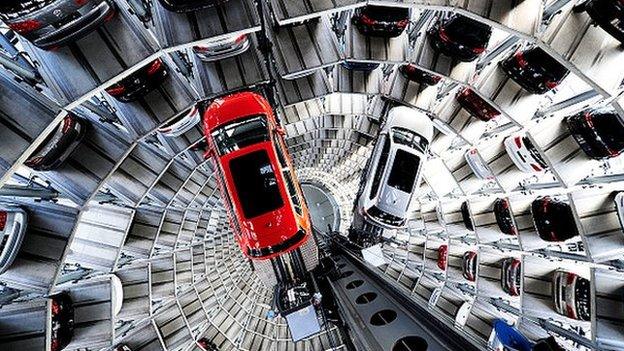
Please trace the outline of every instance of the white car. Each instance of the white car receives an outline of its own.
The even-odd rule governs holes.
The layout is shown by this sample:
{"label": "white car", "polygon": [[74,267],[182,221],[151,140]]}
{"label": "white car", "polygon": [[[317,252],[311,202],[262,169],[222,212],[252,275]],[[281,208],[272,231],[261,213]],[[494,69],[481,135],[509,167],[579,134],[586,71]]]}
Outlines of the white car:
{"label": "white car", "polygon": [[484,180],[489,180],[494,179],[494,175],[487,164],[483,159],[478,152],[476,148],[471,148],[464,155],[468,165],[477,178]]}
{"label": "white car", "polygon": [[369,221],[384,228],[393,229],[404,227],[407,221],[409,206],[416,190],[420,184],[422,176],[421,170],[427,158],[427,151],[433,136],[433,123],[425,113],[415,109],[402,106],[391,109],[388,115],[387,120],[381,130],[365,175],[365,184],[358,198],[358,211]]}
{"label": "white car", "polygon": [[116,275],[112,274],[111,277],[111,290],[112,300],[113,314],[114,316],[118,315],[121,310],[123,302],[124,297],[123,290],[123,286],[121,281]]}
{"label": "white car", "polygon": [[616,195],[615,200],[617,212],[621,226],[624,230],[624,192],[620,192]]}
{"label": "white car", "polygon": [[159,127],[158,132],[164,136],[169,137],[177,137],[187,132],[201,121],[201,115],[198,106],[194,106],[189,110],[183,112],[175,117],[160,128]]}
{"label": "white car", "polygon": [[504,143],[506,151],[509,156],[518,169],[525,173],[540,173],[548,169],[548,165],[530,139],[526,134],[521,133],[519,134],[515,134],[505,139]]}
{"label": "white car", "polygon": [[193,51],[203,62],[212,62],[236,56],[243,53],[249,49],[250,45],[250,41],[247,34],[237,36],[233,36],[221,39],[213,40],[209,41],[204,44],[193,47]]}
{"label": "white car", "polygon": [[0,274],[4,273],[11,265],[17,256],[26,232],[28,216],[24,209],[17,206],[0,204]]}

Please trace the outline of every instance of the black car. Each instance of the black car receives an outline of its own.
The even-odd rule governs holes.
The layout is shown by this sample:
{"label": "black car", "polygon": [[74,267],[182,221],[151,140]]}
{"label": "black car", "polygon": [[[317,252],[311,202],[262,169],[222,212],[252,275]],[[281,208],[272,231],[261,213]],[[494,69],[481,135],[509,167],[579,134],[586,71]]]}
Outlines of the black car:
{"label": "black car", "polygon": [[463,62],[470,62],[475,60],[485,51],[490,39],[492,31],[489,26],[473,19],[460,15],[454,15],[443,22],[437,21],[428,32],[433,48],[445,55]]}
{"label": "black car", "polygon": [[569,74],[569,70],[539,47],[534,47],[523,51],[519,51],[499,64],[508,77],[512,79],[530,93],[535,94],[543,94],[557,87]]}
{"label": "black car", "polygon": [[228,0],[159,0],[162,6],[167,10],[180,13],[197,11],[201,9],[215,6],[223,3]]}
{"label": "black car", "polygon": [[464,253],[462,260],[462,273],[463,277],[469,281],[475,281],[477,272],[477,252],[473,251],[468,251]]}
{"label": "black car", "polygon": [[511,257],[503,260],[501,268],[501,286],[504,292],[511,296],[520,296],[522,275],[521,268],[521,261],[516,258]]}
{"label": "black car", "polygon": [[467,87],[459,91],[456,99],[460,106],[466,110],[471,116],[483,121],[487,122],[499,116],[501,112],[485,100],[472,89]]}
{"label": "black car", "polygon": [[574,12],[581,12],[586,11],[593,20],[599,26],[609,34],[622,43],[624,43],[624,2],[617,0],[586,0],[574,7]]}
{"label": "black car", "polygon": [[430,73],[424,70],[413,64],[404,64],[399,67],[399,71],[404,78],[413,82],[425,85],[432,86],[437,84],[441,81],[442,77],[438,75]]}
{"label": "black car", "polygon": [[508,199],[500,198],[495,201],[494,206],[494,212],[496,220],[500,230],[505,234],[510,235],[518,235],[518,230],[515,224],[511,210],[510,205]]}
{"label": "black car", "polygon": [[533,201],[531,208],[534,223],[537,231],[541,239],[551,242],[559,242],[567,240],[579,235],[571,207],[568,203],[548,196],[540,197]]}
{"label": "black car", "polygon": [[92,32],[108,20],[115,14],[116,10],[113,0],[1,0],[0,5],[0,18],[6,25],[38,47],[47,50],[54,49],[75,41]]}
{"label": "black car", "polygon": [[462,219],[465,226],[468,230],[474,231],[474,224],[469,211],[468,205],[466,201],[464,201],[461,206],[460,209],[462,215]]}
{"label": "black car", "polygon": [[590,109],[566,118],[566,122],[569,130],[581,148],[590,158],[597,159],[605,159],[615,157],[621,154],[624,150],[624,123],[621,117],[614,110],[604,110]]}
{"label": "black car", "polygon": [[369,5],[362,8],[356,9],[351,21],[361,33],[367,36],[390,37],[397,37],[405,30],[409,23],[410,17],[410,12],[408,8],[390,7]]}
{"label": "black car", "polygon": [[49,136],[23,164],[37,171],[47,171],[55,169],[61,166],[64,161],[68,158],[80,143],[88,127],[88,122],[69,113],[63,120],[54,133]]}
{"label": "black car", "polygon": [[352,71],[363,72],[371,72],[379,67],[381,65],[378,63],[367,62],[353,61],[348,60],[341,63],[341,66],[348,70]]}
{"label": "black car", "polygon": [[124,103],[136,101],[138,99],[160,86],[168,75],[168,72],[165,65],[161,59],[156,59],[156,60],[138,70],[122,80],[106,89],[107,93],[119,101]]}
{"label": "black car", "polygon": [[50,347],[51,351],[59,351],[66,347],[71,342],[74,332],[74,309],[72,300],[67,292],[63,292],[51,297],[51,343]]}

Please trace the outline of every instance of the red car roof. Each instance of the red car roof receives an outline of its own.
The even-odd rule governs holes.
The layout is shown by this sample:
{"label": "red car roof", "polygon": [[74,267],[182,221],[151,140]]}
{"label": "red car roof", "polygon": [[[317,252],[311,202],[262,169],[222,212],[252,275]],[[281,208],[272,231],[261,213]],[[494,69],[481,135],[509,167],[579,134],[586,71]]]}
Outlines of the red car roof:
{"label": "red car roof", "polygon": [[[260,249],[270,246],[276,246],[295,236],[300,227],[306,231],[304,239],[285,250],[261,258],[263,259],[272,258],[282,253],[290,251],[298,247],[306,241],[310,234],[310,224],[306,209],[302,220],[297,217],[292,206],[285,186],[285,182],[273,143],[273,130],[276,126],[272,109],[267,101],[260,95],[248,92],[244,92],[217,99],[209,106],[204,115],[204,129],[210,147],[213,151],[214,158],[222,172],[223,179],[219,179],[219,186],[223,196],[227,196],[224,191],[229,194],[234,206],[233,213],[229,213],[231,221],[236,221],[240,226],[241,232],[237,233],[236,225],[232,222],[233,230],[237,235],[237,240],[244,254],[248,256],[247,247]],[[229,161],[258,151],[266,151],[271,165],[275,173],[276,179],[283,205],[274,210],[249,219],[245,218],[240,199],[239,199]],[[252,115],[265,114],[269,122],[269,131],[271,135],[271,140],[254,144],[229,153],[219,157],[212,139],[212,130],[228,123]]]}

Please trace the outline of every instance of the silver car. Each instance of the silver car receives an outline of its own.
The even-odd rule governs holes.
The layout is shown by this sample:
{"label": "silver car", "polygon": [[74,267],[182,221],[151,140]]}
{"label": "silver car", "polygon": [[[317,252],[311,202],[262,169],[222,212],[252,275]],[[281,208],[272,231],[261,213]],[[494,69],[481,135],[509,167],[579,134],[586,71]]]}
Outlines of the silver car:
{"label": "silver car", "polygon": [[30,41],[37,47],[47,50],[56,48],[73,42],[92,32],[115,14],[116,10],[113,0],[1,0],[0,5],[0,18],[14,31]]}
{"label": "silver car", "polygon": [[201,115],[198,106],[194,106],[189,110],[185,111],[181,113],[175,117],[160,128],[159,127],[158,132],[164,136],[169,137],[177,137],[187,132],[201,121]]}
{"label": "silver car", "polygon": [[0,243],[0,274],[4,273],[11,265],[15,259],[20,248],[26,232],[28,216],[25,210],[18,206],[2,204],[0,204],[0,236],[2,240]]}
{"label": "silver car", "polygon": [[193,51],[202,61],[209,62],[217,61],[236,56],[243,53],[249,49],[250,45],[250,41],[247,34],[243,34],[238,36],[233,36],[222,39],[208,41],[204,44],[193,47]]}

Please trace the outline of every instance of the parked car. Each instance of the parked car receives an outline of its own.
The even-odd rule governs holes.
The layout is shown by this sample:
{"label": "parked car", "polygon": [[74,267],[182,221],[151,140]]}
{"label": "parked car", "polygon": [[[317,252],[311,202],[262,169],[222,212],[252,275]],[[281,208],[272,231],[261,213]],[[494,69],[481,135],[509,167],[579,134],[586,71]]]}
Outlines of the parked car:
{"label": "parked car", "polygon": [[501,270],[501,286],[504,292],[511,296],[520,296],[522,275],[521,266],[521,261],[517,258],[510,257],[503,260]]}
{"label": "parked car", "polygon": [[37,171],[47,171],[56,169],[64,163],[79,145],[85,134],[88,127],[88,122],[81,118],[77,117],[70,113],[63,120],[54,132],[50,134],[24,163],[27,166]]}
{"label": "parked car", "polygon": [[468,251],[464,253],[462,260],[462,274],[465,279],[469,281],[475,281],[477,274],[477,256],[478,258],[477,252],[473,251]]}
{"label": "parked car", "polygon": [[198,346],[204,351],[217,351],[219,350],[217,346],[211,341],[208,338],[204,337],[197,341]]}
{"label": "parked car", "polygon": [[553,274],[552,287],[553,304],[556,312],[571,319],[589,321],[591,317],[591,294],[590,281],[572,272],[559,269]]}
{"label": "parked car", "polygon": [[613,0],[585,0],[573,7],[575,12],[581,12],[586,11],[595,23],[612,36],[619,41],[624,44],[624,2]]}
{"label": "parked car", "polygon": [[496,350],[532,351],[533,351],[533,342],[526,337],[519,329],[503,319],[495,319],[493,322],[493,328],[495,332],[495,337],[492,343],[493,344],[491,349]]}
{"label": "parked car", "polygon": [[51,297],[51,342],[50,347],[51,351],[60,351],[69,345],[73,337],[74,331],[74,309],[73,302],[70,296],[67,292],[62,292]]}
{"label": "parked car", "polygon": [[464,201],[460,207],[460,210],[462,215],[462,219],[465,226],[468,230],[473,231],[474,231],[474,223],[470,213],[467,201]]}
{"label": "parked car", "polygon": [[189,109],[184,111],[173,118],[158,129],[158,132],[167,137],[177,137],[182,135],[191,129],[201,121],[201,115],[198,107],[195,105]]}
{"label": "parked car", "polygon": [[495,178],[493,173],[486,162],[483,159],[476,148],[471,148],[464,155],[468,165],[476,177],[483,180],[491,180]]}
{"label": "parked car", "polygon": [[0,233],[2,240],[0,243],[0,274],[6,272],[16,258],[27,230],[28,222],[28,216],[26,211],[22,208],[18,206],[6,204],[0,204]]}
{"label": "parked car", "polygon": [[504,141],[506,151],[512,161],[519,170],[525,173],[540,173],[548,169],[548,165],[538,150],[527,135],[523,133],[520,133],[507,137]]}
{"label": "parked car", "polygon": [[5,22],[7,26],[41,49],[48,50],[57,48],[74,42],[92,32],[113,16],[116,11],[114,1],[109,0],[4,0],[0,2],[0,19]]}
{"label": "parked car", "polygon": [[228,1],[226,0],[159,0],[161,5],[166,9],[170,11],[181,13],[198,11],[202,9],[219,5]]}
{"label": "parked car", "polygon": [[555,242],[559,242],[567,240],[579,235],[579,234],[572,211],[571,206],[567,203],[549,196],[545,196],[538,198],[532,202],[531,210],[535,227],[541,239],[546,241]]}
{"label": "parked car", "polygon": [[566,123],[569,130],[581,148],[588,157],[595,159],[605,159],[619,156],[624,150],[624,123],[621,117],[614,110],[594,109],[590,109],[566,118]]}
{"label": "parked car", "polygon": [[341,66],[350,71],[365,72],[371,72],[378,68],[380,65],[379,63],[365,62],[348,60],[341,63]]}
{"label": "parked car", "polygon": [[221,60],[239,55],[248,50],[250,46],[250,41],[247,34],[244,34],[236,36],[231,36],[226,38],[215,40],[211,40],[201,45],[193,46],[193,51],[203,62],[211,62]]}
{"label": "parked car", "polygon": [[123,286],[121,281],[116,275],[112,274],[111,277],[111,293],[112,297],[111,301],[113,313],[114,316],[118,315],[121,310],[123,303],[124,297]]}
{"label": "parked car", "polygon": [[482,121],[487,122],[500,116],[501,112],[480,96],[472,89],[467,87],[459,91],[456,99],[460,106],[472,116]]}
{"label": "parked car", "polygon": [[470,62],[476,60],[486,49],[490,39],[492,31],[490,26],[462,15],[456,14],[443,21],[439,20],[429,29],[428,33],[431,39],[431,43],[434,49],[447,56],[463,62]]}
{"label": "parked car", "polygon": [[269,102],[261,95],[251,92],[242,92],[215,99],[204,113],[204,129],[209,146],[208,156],[216,163],[217,179],[235,237],[244,255],[253,261],[267,261],[297,250],[310,250],[307,254],[309,259],[305,263],[307,270],[313,269],[318,263],[318,255],[312,234],[312,228],[307,207],[283,138],[284,130],[278,126]]}
{"label": "parked car", "polygon": [[433,135],[433,124],[429,118],[424,112],[403,106],[391,108],[386,121],[381,130],[364,177],[366,182],[357,202],[358,212],[368,221],[380,227],[391,229],[401,228],[406,225],[410,204],[420,184],[422,176],[421,170],[427,158],[427,151]]}
{"label": "parked car", "polygon": [[396,37],[401,35],[408,25],[410,20],[410,10],[407,8],[368,5],[364,7],[356,9],[352,18],[352,22],[362,34],[367,36]]}
{"label": "parked car", "polygon": [[616,208],[620,223],[621,226],[624,230],[624,192],[619,192],[615,197]]}
{"label": "parked car", "polygon": [[437,264],[438,268],[444,271],[446,270],[448,259],[448,246],[446,245],[440,245],[437,250],[438,257],[437,258]]}
{"label": "parked car", "polygon": [[409,63],[410,64],[404,64],[399,67],[399,71],[403,77],[410,81],[420,84],[431,86],[433,86],[437,84],[441,81],[442,77],[436,74],[431,73],[424,70],[413,64]]}
{"label": "parked car", "polygon": [[122,344],[115,347],[114,351],[132,351],[132,349],[128,346],[126,344]]}
{"label": "parked car", "polygon": [[514,220],[510,205],[509,200],[505,198],[498,198],[494,203],[494,212],[497,223],[499,228],[502,233],[509,235],[518,235],[518,230]]}
{"label": "parked car", "polygon": [[168,75],[168,72],[164,63],[161,59],[156,59],[149,64],[144,66],[119,82],[111,86],[105,90],[107,93],[119,101],[125,103],[132,102],[142,97],[162,84]]}
{"label": "parked car", "polygon": [[569,70],[539,47],[534,47],[522,51],[518,51],[513,55],[500,63],[501,67],[506,74],[523,88],[533,94],[543,94],[557,87],[569,74]]}

